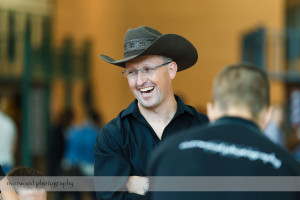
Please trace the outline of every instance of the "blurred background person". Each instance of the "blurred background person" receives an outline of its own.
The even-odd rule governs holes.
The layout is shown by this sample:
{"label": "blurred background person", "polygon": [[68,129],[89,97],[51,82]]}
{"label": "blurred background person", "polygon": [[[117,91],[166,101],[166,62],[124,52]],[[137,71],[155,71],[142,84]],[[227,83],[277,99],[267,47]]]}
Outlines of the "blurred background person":
{"label": "blurred background person", "polygon": [[299,127],[293,127],[291,133],[290,133],[288,138],[287,139],[287,147],[289,151],[293,154],[298,162],[300,162],[300,131]]}
{"label": "blurred background person", "polygon": [[63,110],[60,116],[57,121],[53,124],[51,132],[51,136],[49,148],[49,149],[48,172],[49,176],[58,176],[61,170],[61,164],[65,149],[66,144],[65,139],[66,132],[70,127],[72,123],[74,118],[74,114],[72,110],[69,108],[65,108],[67,109]]}
{"label": "blurred background person", "polygon": [[[86,109],[86,120],[82,124],[70,126],[67,131],[65,137],[66,146],[65,150],[61,164],[62,168],[62,176],[94,176],[94,147],[96,142],[96,138],[101,126],[101,118],[99,114],[93,109]],[[82,198],[82,192],[74,192],[74,199],[78,200]],[[90,192],[92,199],[96,199],[96,195],[95,192]],[[59,196],[65,196],[64,194]]]}
{"label": "blurred background person", "polygon": [[66,140],[66,147],[62,162],[63,173],[68,174],[73,173],[71,174],[75,176],[88,175],[94,175],[94,166],[94,148],[97,134],[100,128],[98,124],[99,119],[99,115],[94,111],[89,111],[86,121],[79,125],[74,125],[69,128],[65,136]]}
{"label": "blurred background person", "polygon": [[[50,142],[48,152],[49,158],[47,161],[47,165],[48,175],[51,176],[60,176],[62,171],[62,169],[61,165],[63,157],[66,147],[66,143],[65,138],[68,130],[72,124],[74,119],[74,114],[72,109],[70,108],[65,108],[61,113],[57,120],[54,122],[51,128],[50,133]],[[61,192],[56,192],[52,194],[58,199],[63,199],[62,195],[63,196]]]}
{"label": "blurred background person", "polygon": [[15,163],[15,159],[17,136],[17,128],[15,123],[13,119],[3,111],[4,106],[5,108],[4,102],[1,98],[0,101],[0,151],[0,163],[4,172],[7,173],[14,167]]}
{"label": "blurred background person", "polygon": [[277,105],[274,105],[273,107],[270,121],[264,131],[265,135],[273,142],[278,145],[282,147],[282,148],[286,148],[285,136],[283,130],[284,120],[283,122],[284,116],[284,112],[281,106]]}
{"label": "blurred background person", "polygon": [[293,153],[295,157],[298,161],[299,163],[300,161],[300,140],[298,137],[297,139],[297,144],[293,152]]}
{"label": "blurred background person", "polygon": [[94,110],[90,110],[89,112],[88,110],[88,115],[87,120],[83,123],[78,131],[75,136],[79,138],[79,150],[78,155],[80,162],[79,166],[82,173],[86,176],[93,176],[94,174],[94,148],[96,141],[96,137],[102,125],[100,115]]}

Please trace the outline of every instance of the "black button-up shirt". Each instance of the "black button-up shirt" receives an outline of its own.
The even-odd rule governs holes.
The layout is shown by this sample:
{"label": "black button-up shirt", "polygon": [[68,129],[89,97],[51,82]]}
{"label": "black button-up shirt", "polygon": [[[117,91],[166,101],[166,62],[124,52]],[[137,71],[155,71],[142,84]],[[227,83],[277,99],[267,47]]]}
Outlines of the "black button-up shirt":
{"label": "black button-up shirt", "polygon": [[[95,176],[146,176],[146,168],[148,160],[153,150],[160,142],[160,141],[173,135],[180,130],[186,130],[194,126],[204,124],[208,122],[207,116],[196,111],[196,109],[183,103],[179,97],[175,96],[177,103],[177,110],[173,118],[165,128],[163,132],[161,140],[158,137],[153,129],[140,112],[137,105],[137,100],[131,103],[128,108],[124,110],[114,119],[103,127],[97,138],[95,149]],[[142,196],[125,192],[98,192],[97,194],[98,198],[105,199],[125,200],[126,199],[141,199],[146,198]],[[115,187],[121,187],[125,185],[126,182]]]}

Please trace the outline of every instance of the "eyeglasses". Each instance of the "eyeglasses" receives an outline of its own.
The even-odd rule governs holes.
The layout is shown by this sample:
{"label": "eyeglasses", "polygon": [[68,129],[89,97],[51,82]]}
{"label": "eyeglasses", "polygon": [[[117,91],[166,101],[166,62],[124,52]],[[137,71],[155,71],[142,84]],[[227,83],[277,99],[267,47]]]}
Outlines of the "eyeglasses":
{"label": "eyeglasses", "polygon": [[163,64],[152,67],[147,66],[140,69],[139,70],[132,68],[126,70],[121,73],[127,78],[136,78],[138,74],[138,71],[139,71],[144,75],[148,76],[152,75],[154,71],[155,71],[159,68],[166,65],[171,63],[171,61],[164,63]]}

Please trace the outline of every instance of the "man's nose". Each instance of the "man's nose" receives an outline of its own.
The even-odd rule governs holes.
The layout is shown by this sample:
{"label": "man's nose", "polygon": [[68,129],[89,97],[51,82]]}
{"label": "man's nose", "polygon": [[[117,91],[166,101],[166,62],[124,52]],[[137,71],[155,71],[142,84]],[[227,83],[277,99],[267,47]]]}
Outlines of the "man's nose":
{"label": "man's nose", "polygon": [[142,85],[144,82],[145,84],[145,82],[147,79],[146,75],[141,71],[138,71],[137,74],[137,78],[136,76],[137,80],[137,85]]}

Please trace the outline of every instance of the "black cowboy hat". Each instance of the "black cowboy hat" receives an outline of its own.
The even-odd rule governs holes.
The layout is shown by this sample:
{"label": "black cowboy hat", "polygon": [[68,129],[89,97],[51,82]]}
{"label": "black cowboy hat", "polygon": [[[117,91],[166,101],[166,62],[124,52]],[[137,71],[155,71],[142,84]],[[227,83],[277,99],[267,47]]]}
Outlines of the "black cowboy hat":
{"label": "black cowboy hat", "polygon": [[183,37],[175,34],[163,34],[153,28],[146,26],[141,26],[137,28],[129,29],[126,33],[124,41],[124,58],[119,60],[115,60],[105,55],[99,55],[103,60],[111,64],[125,68],[125,63],[135,58],[147,55],[159,55],[171,58],[176,62],[178,67],[178,71],[184,70],[192,66],[197,62],[198,56],[197,51],[193,45],[189,41]]}

